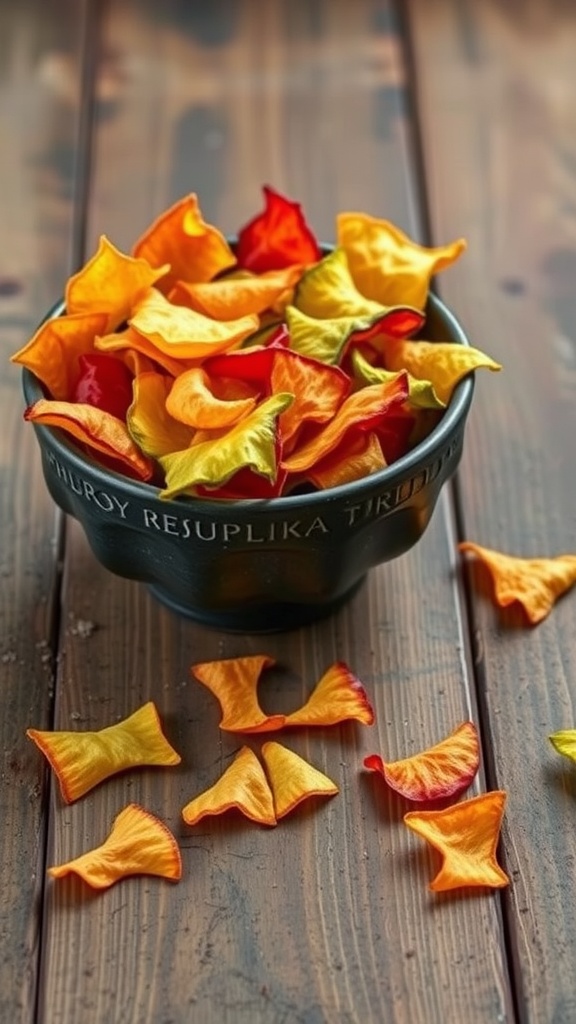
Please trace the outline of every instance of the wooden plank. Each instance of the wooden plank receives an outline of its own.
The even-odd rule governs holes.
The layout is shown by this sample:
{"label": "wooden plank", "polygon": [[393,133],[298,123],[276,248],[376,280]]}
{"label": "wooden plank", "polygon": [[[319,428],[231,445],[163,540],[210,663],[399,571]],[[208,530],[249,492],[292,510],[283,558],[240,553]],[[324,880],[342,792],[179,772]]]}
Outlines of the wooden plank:
{"label": "wooden plank", "polygon": [[[25,3],[0,5],[0,137],[3,143],[0,164],[0,356],[3,367],[0,383],[3,428],[0,435],[0,748],[2,752],[0,775],[0,889],[3,895],[0,916],[0,1020],[30,1021],[34,1012],[40,927],[39,896],[43,882],[45,835],[45,793],[35,751],[25,735],[27,725],[48,726],[51,720],[55,642],[52,632],[58,578],[58,523],[40,473],[38,453],[32,433],[22,422],[23,403],[19,371],[7,366],[9,356],[25,343],[53,299],[55,284],[69,271],[69,242],[72,213],[69,188],[73,172],[73,142],[78,123],[61,83],[70,81],[78,51],[84,4],[73,7],[51,0]],[[56,43],[54,29],[65,12],[69,15]]]}
{"label": "wooden plank", "polygon": [[[475,342],[505,364],[501,378],[479,381],[460,484],[465,536],[482,544],[526,556],[574,551],[575,451],[576,313],[573,270],[576,264],[575,147],[576,88],[573,57],[576,40],[576,13],[572,5],[453,3],[426,4],[417,0],[410,5],[419,87],[419,96],[434,238],[468,235],[470,250],[460,267],[441,281],[442,293],[464,317]],[[499,618],[484,597],[473,594],[473,623],[482,700],[493,753],[492,782],[510,792],[503,846],[513,882],[505,903],[517,973],[521,1019],[567,1021],[576,1016],[576,987],[573,970],[576,932],[571,906],[575,880],[573,840],[573,772],[553,753],[546,736],[557,729],[573,727],[576,696],[574,629],[576,594],[572,593],[533,631],[522,629],[515,613]]]}
{"label": "wooden plank", "polygon": [[[184,878],[177,887],[152,879],[132,879],[96,896],[69,882],[48,887],[42,1011],[49,1024],[80,1016],[85,1024],[102,1020],[219,1022],[426,1021],[511,1019],[510,998],[497,898],[433,900],[425,888],[434,866],[401,823],[402,805],[360,772],[362,757],[376,749],[397,757],[428,745],[475,712],[459,593],[452,579],[453,535],[449,504],[443,500],[421,545],[402,559],[373,573],[349,605],[333,618],[292,634],[263,637],[222,635],[174,618],[137,585],[115,579],[95,565],[79,527],[71,526],[67,550],[61,663],[57,684],[57,727],[99,728],[125,715],[147,699],[155,699],[170,738],[183,755],[182,767],[169,771],[144,770],[111,780],[68,809],[53,792],[49,862],[61,862],[102,840],[116,814],[130,799],[141,802],[168,823],[183,846]],[[260,182],[266,181],[301,199],[321,237],[332,238],[335,212],[346,207],[366,208],[417,230],[403,110],[403,64],[391,14],[385,27],[376,18],[383,5],[327,1],[311,4],[238,2],[227,5],[234,31],[218,44],[206,43],[207,28],[182,4],[165,4],[160,11],[132,3],[110,5],[105,29],[116,48],[118,90],[112,114],[98,123],[90,229],[92,240],[103,230],[124,247],[173,196],[174,182],[184,182],[190,152],[195,154],[190,184],[224,230],[233,230],[258,207]],[[375,702],[378,723],[372,730],[350,727],[280,737],[336,780],[343,792],[331,803],[306,807],[271,831],[228,817],[189,830],[180,821],[180,808],[196,793],[214,782],[241,742],[219,732],[216,702],[188,676],[191,662],[261,651],[278,658],[264,691],[271,710],[297,707],[331,661],[344,658],[364,680]]]}

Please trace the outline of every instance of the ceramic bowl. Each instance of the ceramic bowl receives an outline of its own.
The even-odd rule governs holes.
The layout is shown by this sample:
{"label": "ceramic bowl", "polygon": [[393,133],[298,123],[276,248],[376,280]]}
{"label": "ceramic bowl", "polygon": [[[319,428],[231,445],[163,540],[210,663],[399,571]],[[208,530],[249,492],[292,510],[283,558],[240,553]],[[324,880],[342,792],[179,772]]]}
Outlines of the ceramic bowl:
{"label": "ceramic bowl", "polygon": [[[112,573],[144,582],[165,605],[208,626],[231,632],[268,632],[295,628],[333,612],[352,594],[372,567],[400,556],[419,541],[430,520],[442,486],[454,472],[461,457],[466,419],[472,400],[474,383],[472,374],[459,383],[438,425],[419,445],[386,469],[355,482],[323,491],[268,500],[227,502],[188,498],[161,501],[157,487],[131,480],[100,466],[57,429],[35,425],[46,483],[55,503],[82,524],[95,558]],[[462,328],[444,304],[432,294],[427,307],[426,338],[468,344]],[[30,371],[23,370],[25,401],[30,405],[43,395],[42,386]],[[64,309],[60,303],[48,316],[60,315]]]}

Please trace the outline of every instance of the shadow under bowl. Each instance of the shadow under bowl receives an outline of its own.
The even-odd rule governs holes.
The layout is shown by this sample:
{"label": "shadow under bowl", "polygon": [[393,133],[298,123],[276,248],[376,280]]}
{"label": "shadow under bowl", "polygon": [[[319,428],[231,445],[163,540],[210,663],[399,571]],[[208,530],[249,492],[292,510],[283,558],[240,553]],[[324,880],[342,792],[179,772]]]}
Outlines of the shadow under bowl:
{"label": "shadow under bowl", "polygon": [[[96,559],[112,573],[148,584],[154,596],[170,608],[205,625],[229,632],[271,632],[297,628],[333,612],[355,591],[370,568],[400,556],[417,543],[429,523],[442,486],[454,472],[461,457],[466,419],[471,405],[474,383],[472,374],[460,382],[438,424],[421,443],[389,467],[357,481],[319,492],[262,500],[226,502],[188,497],[161,501],[157,487],[131,480],[97,464],[58,429],[35,425],[46,485],[57,506],[80,521]],[[469,344],[452,312],[433,294],[426,309],[426,338]],[[41,384],[31,371],[23,370],[25,401],[30,405],[45,395]],[[48,316],[62,315],[61,303]]]}

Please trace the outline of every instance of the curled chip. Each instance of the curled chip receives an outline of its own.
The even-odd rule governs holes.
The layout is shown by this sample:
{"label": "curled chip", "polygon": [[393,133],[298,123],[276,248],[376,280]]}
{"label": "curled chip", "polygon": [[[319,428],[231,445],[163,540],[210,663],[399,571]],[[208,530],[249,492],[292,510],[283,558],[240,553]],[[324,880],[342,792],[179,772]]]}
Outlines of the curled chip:
{"label": "curled chip", "polygon": [[394,762],[385,762],[380,755],[374,754],[364,758],[364,766],[381,774],[389,786],[406,798],[415,801],[435,800],[458,795],[468,787],[476,775],[479,765],[479,744],[477,730],[472,722],[467,721],[458,726],[449,736],[434,746],[408,758]]}
{"label": "curled chip", "polygon": [[163,734],[157,710],[153,702],[148,702],[127,718],[114,725],[95,731],[42,731],[28,728],[27,736],[33,740],[46,757],[58,778],[63,799],[67,803],[73,802],[105,779],[120,771],[139,766],[172,766],[180,763],[181,757],[171,746]]}
{"label": "curled chip", "polygon": [[222,711],[220,728],[226,731],[253,733],[264,732],[281,728],[285,720],[285,715],[268,715],[263,712],[258,701],[257,690],[260,677],[263,670],[274,665],[274,659],[266,655],[254,655],[239,658],[225,659],[191,665],[191,673],[210,690],[219,701]]}
{"label": "curled chip", "polygon": [[321,256],[319,245],[305,219],[300,204],[284,197],[268,186],[263,187],[265,210],[241,228],[238,235],[237,252],[238,264],[245,269],[258,273],[290,267],[294,265],[305,265],[316,262]]}
{"label": "curled chip", "polygon": [[105,889],[126,876],[145,874],[159,876],[176,882],[181,878],[182,866],[180,852],[174,836],[160,820],[137,804],[129,804],[115,819],[111,832],[102,845],[68,862],[48,869],[50,877],[60,879],[73,872],[94,889]]}
{"label": "curled chip", "polygon": [[115,416],[106,411],[87,404],[40,399],[25,410],[25,419],[36,424],[57,427],[66,431],[79,441],[95,450],[107,459],[112,460],[121,465],[124,473],[145,481],[152,477],[153,467],[149,459],[133,441],[125,424]]}
{"label": "curled chip", "polygon": [[144,258],[134,258],[121,252],[103,235],[95,254],[76,274],[69,278],[65,294],[66,309],[68,314],[106,312],[108,316],[107,331],[113,331],[128,318],[132,309],[153,285],[171,269],[166,264],[155,268]]}
{"label": "curled chip", "polygon": [[221,814],[235,808],[252,820],[260,824],[273,826],[277,823],[275,814],[272,794],[263,769],[256,755],[249,747],[245,746],[239,752],[232,763],[224,772],[214,785],[190,801],[182,810],[183,820],[190,825],[194,825],[205,816]]}
{"label": "curled chip", "polygon": [[496,852],[506,796],[504,791],[491,791],[442,810],[412,811],[403,816],[405,824],[441,853],[442,859],[441,869],[429,885],[430,891],[439,892],[464,887],[502,887],[509,884],[509,878],[496,861]]}
{"label": "curled chip", "polygon": [[223,271],[234,266],[236,259],[227,241],[217,228],[206,223],[202,216],[196,194],[191,193],[178,201],[160,215],[138,240],[133,247],[133,255],[145,259],[154,264],[169,264],[170,272],[163,277],[159,285],[164,292],[168,292],[177,281],[202,282],[211,280]]}
{"label": "curled chip", "polygon": [[406,303],[422,310],[426,303],[432,277],[455,262],[466,248],[465,239],[459,239],[442,247],[426,248],[413,241],[397,227],[388,221],[376,218],[364,213],[342,212],[337,216],[337,239],[347,256],[352,276],[357,287],[365,296],[385,304]]}
{"label": "curled chip", "polygon": [[472,371],[483,368],[498,372],[502,366],[479,349],[454,343],[432,342],[421,340],[415,341],[392,339],[386,343],[385,358],[386,366],[394,371],[407,370],[413,377],[423,380],[432,385],[435,394],[440,403],[447,404],[457,383]]}
{"label": "curled chip", "polygon": [[289,813],[298,805],[305,800],[315,796],[334,796],[340,791],[334,782],[304,759],[281,744],[273,741],[268,741],[262,745],[262,755],[272,790],[276,817],[280,819]]}
{"label": "curled chip", "polygon": [[304,725],[309,726],[329,726],[348,720],[355,720],[369,726],[374,720],[374,712],[362,683],[344,662],[339,661],[330,666],[318,682],[307,702],[298,710],[286,716],[285,721],[286,726]]}
{"label": "curled chip", "polygon": [[550,612],[556,600],[576,583],[576,555],[570,554],[547,558],[524,558],[512,556],[469,542],[459,543],[460,552],[472,554],[486,566],[492,579],[495,604],[505,608],[517,601],[522,607],[530,623],[535,625],[544,619]]}

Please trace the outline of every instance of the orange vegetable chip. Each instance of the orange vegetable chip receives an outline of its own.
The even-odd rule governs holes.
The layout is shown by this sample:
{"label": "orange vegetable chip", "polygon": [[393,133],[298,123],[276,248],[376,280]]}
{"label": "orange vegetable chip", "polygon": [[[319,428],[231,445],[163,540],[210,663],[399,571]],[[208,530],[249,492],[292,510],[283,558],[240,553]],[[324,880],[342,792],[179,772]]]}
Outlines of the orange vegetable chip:
{"label": "orange vegetable chip", "polygon": [[275,308],[280,299],[294,287],[302,272],[301,266],[293,266],[259,275],[255,275],[245,272],[240,276],[232,276],[207,283],[194,283],[178,282],[170,295],[171,301],[185,305],[199,312],[218,320],[228,320],[242,316],[260,314],[269,309]]}
{"label": "orange vegetable chip", "polygon": [[219,273],[235,265],[236,259],[226,240],[219,230],[203,220],[196,194],[190,194],[180,200],[160,215],[139,239],[133,248],[133,255],[144,258],[153,264],[166,263],[170,264],[170,272],[163,277],[159,287],[167,294],[177,281],[196,282],[210,281]]}
{"label": "orange vegetable chip", "polygon": [[285,726],[328,726],[352,719],[369,726],[374,720],[374,712],[362,683],[344,662],[339,661],[330,666],[321,678],[306,703],[298,710],[286,716],[284,722]]}
{"label": "orange vegetable chip", "polygon": [[473,553],[489,570],[494,586],[494,600],[501,607],[505,607],[515,602],[519,602],[523,608],[530,623],[534,626],[548,615],[558,597],[572,587],[576,581],[576,555],[563,555],[547,558],[524,558],[507,555],[481,546],[471,542],[463,542],[458,545],[460,551]]}
{"label": "orange vegetable chip", "polygon": [[422,310],[426,304],[431,278],[440,271],[451,265],[466,248],[465,239],[459,239],[445,246],[434,248],[426,248],[414,242],[397,227],[389,222],[362,213],[344,212],[337,216],[337,241],[346,253],[354,282],[362,294],[373,300],[386,304],[404,303]]}
{"label": "orange vegetable chip", "polygon": [[106,312],[108,316],[107,331],[111,331],[128,318],[134,306],[157,280],[165,275],[169,268],[165,265],[154,269],[146,259],[136,259],[120,252],[103,234],[96,253],[79,272],[69,278],[65,293],[66,308],[68,313],[93,312]]}
{"label": "orange vegetable chip", "polygon": [[332,419],[350,391],[350,378],[336,366],[329,366],[315,359],[304,357],[289,349],[279,348],[275,351],[270,377],[270,386],[272,393],[288,393],[294,395],[294,400],[281,414],[279,420],[283,445],[285,448],[299,431],[304,423],[325,423]]}
{"label": "orange vegetable chip", "polygon": [[272,396],[258,406],[247,416],[231,427],[226,434],[196,444],[186,450],[162,456],[159,460],[165,472],[166,486],[160,493],[160,498],[170,498],[189,492],[200,485],[212,488],[220,486],[245,467],[249,467],[269,481],[274,481],[278,471],[279,437],[277,427],[278,416],[293,400],[293,395],[279,394]]}
{"label": "orange vegetable chip", "polygon": [[176,419],[197,429],[218,429],[230,427],[255,409],[257,401],[256,397],[248,397],[223,399],[218,397],[212,389],[212,380],[202,367],[194,367],[181,373],[175,380],[167,397],[166,410]]}
{"label": "orange vegetable chip", "polygon": [[214,785],[189,802],[182,810],[182,817],[187,824],[194,825],[205,816],[220,814],[234,808],[239,810],[248,818],[261,824],[272,826],[276,824],[272,794],[262,767],[255,753],[249,747],[243,747],[234,760]]}
{"label": "orange vegetable chip", "polygon": [[173,377],[177,376],[182,370],[188,366],[190,361],[177,358],[178,352],[171,356],[162,351],[146,338],[130,326],[124,330],[95,338],[95,347],[97,351],[108,353],[120,353],[124,361],[129,365],[134,364],[137,373],[142,360],[148,361],[148,368],[156,369],[161,368]]}
{"label": "orange vegetable chip", "polygon": [[66,803],[72,803],[106,778],[129,768],[143,766],[172,766],[180,763],[181,758],[168,742],[163,734],[158,714],[153,702],[148,702],[130,716],[114,725],[95,731],[42,731],[28,728],[27,736],[33,740],[48,760],[59,781],[62,797]]}
{"label": "orange vegetable chip", "polygon": [[324,426],[308,442],[296,447],[283,461],[283,466],[291,473],[300,473],[306,471],[337,449],[350,430],[354,436],[361,432],[369,432],[384,424],[391,412],[406,400],[408,393],[407,375],[401,374],[390,382],[368,386],[348,396],[331,420]]}
{"label": "orange vegetable chip", "polygon": [[258,702],[257,689],[260,676],[263,670],[274,664],[274,659],[266,655],[254,655],[229,659],[225,659],[192,665],[190,670],[193,675],[209,689],[220,702],[222,713],[220,728],[225,731],[255,733],[269,731],[281,728],[285,720],[285,715],[265,715]]}
{"label": "orange vegetable chip", "polygon": [[177,882],[181,877],[182,867],[180,852],[173,834],[159,819],[135,803],[128,805],[116,818],[109,836],[102,845],[64,864],[48,868],[48,874],[55,878],[61,878],[71,873],[76,874],[94,889],[105,889],[124,877],[142,874],[158,876]]}
{"label": "orange vegetable chip", "polygon": [[143,455],[133,441],[124,422],[113,415],[88,404],[52,401],[41,399],[25,410],[24,418],[36,424],[57,427],[67,432],[77,440],[98,452],[119,462],[137,478],[148,481],[153,474],[153,467],[149,459]]}
{"label": "orange vegetable chip", "polygon": [[157,289],[151,289],[136,307],[129,321],[131,326],[161,352],[174,358],[201,361],[210,355],[236,347],[258,327],[258,317],[253,315],[227,321],[218,321],[185,307],[172,305]]}
{"label": "orange vegetable chip", "polygon": [[70,400],[79,372],[78,358],[94,350],[94,338],[106,329],[108,318],[107,313],[97,313],[82,313],[54,318],[45,322],[26,345],[11,357],[11,361],[26,367],[34,373],[48,389],[51,398],[61,401]]}
{"label": "orange vegetable chip", "polygon": [[406,370],[415,377],[431,383],[437,397],[444,405],[448,402],[457,383],[472,371],[483,367],[495,372],[501,369],[500,365],[478,349],[454,343],[431,342],[419,340],[415,341],[392,339],[385,346],[385,357],[387,368],[391,370]]}
{"label": "orange vegetable chip", "polygon": [[166,406],[167,399],[173,384],[173,378],[154,371],[148,371],[138,375],[133,381],[133,400],[127,414],[127,424],[130,435],[141,450],[147,455],[156,459],[172,452],[182,450],[191,444],[193,433],[192,429],[171,416]]}
{"label": "orange vegetable chip", "polygon": [[261,751],[272,790],[276,817],[280,819],[289,813],[304,800],[314,796],[333,796],[339,792],[338,786],[322,773],[294,752],[277,742],[270,741],[263,744]]}
{"label": "orange vegetable chip", "polygon": [[496,860],[496,851],[506,797],[506,793],[502,791],[491,791],[442,810],[412,811],[404,816],[404,823],[442,854],[442,867],[429,886],[431,891],[440,892],[468,886],[504,887],[509,883],[509,879]]}
{"label": "orange vegetable chip", "polygon": [[434,746],[416,755],[399,761],[386,763],[379,754],[374,754],[365,758],[363,763],[366,768],[380,773],[390,787],[409,800],[426,801],[456,796],[468,787],[476,775],[479,765],[479,744],[477,731],[473,722],[467,721],[458,726],[449,736]]}

